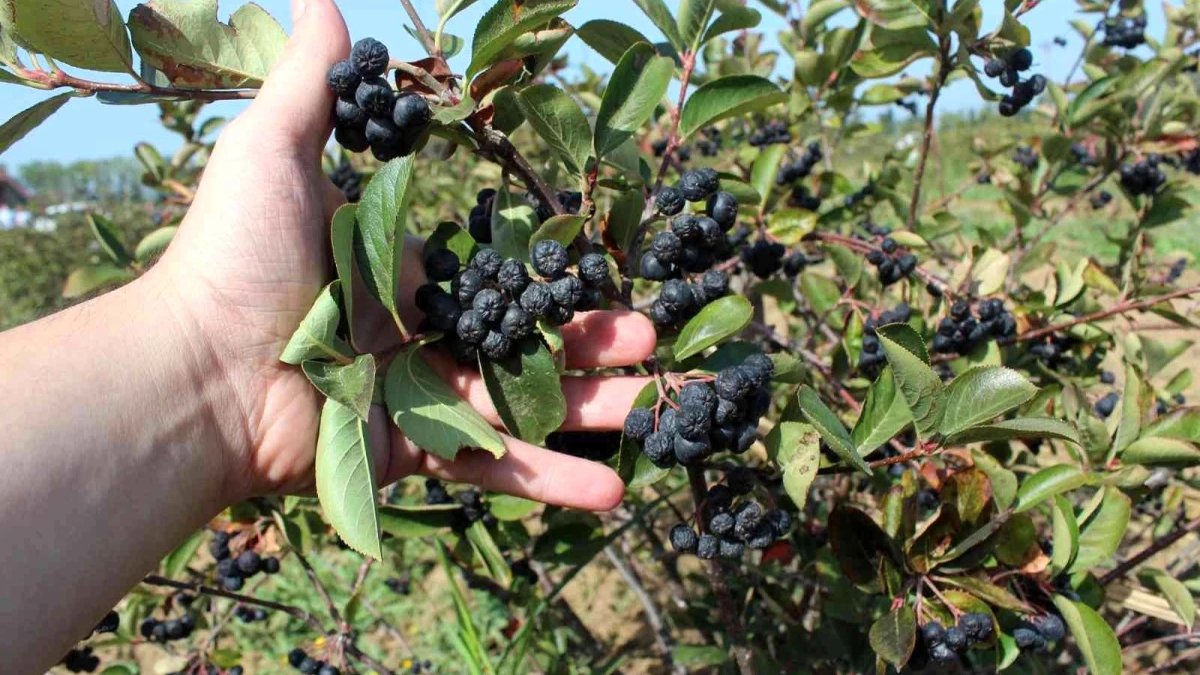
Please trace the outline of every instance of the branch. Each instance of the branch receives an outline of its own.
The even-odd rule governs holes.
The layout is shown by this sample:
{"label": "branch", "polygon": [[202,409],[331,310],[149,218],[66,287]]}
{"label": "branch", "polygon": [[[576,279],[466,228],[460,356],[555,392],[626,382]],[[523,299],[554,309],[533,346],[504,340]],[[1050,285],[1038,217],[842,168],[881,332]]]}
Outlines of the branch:
{"label": "branch", "polygon": [[634,593],[641,605],[655,637],[655,642],[660,651],[665,666],[675,672],[686,672],[673,662],[671,638],[660,613],[646,590],[637,575],[610,544],[604,550],[612,565],[629,586]]}
{"label": "branch", "polygon": [[412,4],[410,0],[400,0],[407,14],[412,21],[420,39],[427,52],[432,56],[441,57],[440,49],[439,49],[420,16]]}
{"label": "branch", "polygon": [[280,603],[231,592],[197,583],[181,582],[157,575],[148,575],[142,579],[142,583],[153,586],[166,587],[206,595],[234,600],[243,604],[257,606],[285,613],[299,620],[303,621],[315,631],[323,635],[328,633],[318,619],[304,610],[297,607]]}
{"label": "branch", "polygon": [[144,82],[132,84],[121,84],[98,82],[75,77],[63,71],[48,72],[40,70],[20,70],[19,75],[46,90],[69,88],[91,95],[103,92],[136,93],[173,98],[206,101],[237,100],[253,99],[257,94],[257,90],[217,90],[195,89],[157,86]]}
{"label": "branch", "polygon": [[919,159],[914,175],[914,184],[910,203],[907,227],[912,230],[916,226],[920,207],[921,193],[923,181],[934,133],[935,107],[941,92],[952,69],[950,61],[950,38],[948,34],[939,39],[938,63],[939,67],[935,82],[930,93],[929,102],[927,106],[922,143]]}
{"label": "branch", "polygon": [[[806,239],[814,239],[839,244],[859,253],[865,254],[876,247],[868,242],[832,233],[818,231],[806,236]],[[915,275],[923,281],[936,287],[945,295],[953,296],[948,282],[935,275],[919,265],[914,271]]]}
{"label": "branch", "polygon": [[1180,528],[1154,541],[1141,551],[1111,570],[1098,580],[1100,585],[1104,586],[1125,576],[1133,569],[1154,555],[1170,546],[1188,534],[1200,528],[1200,517],[1190,521]]}
{"label": "branch", "polygon": [[[745,631],[719,562],[711,559],[705,566],[706,574],[717,598],[719,615],[722,623],[726,628],[731,641],[733,654],[742,675],[754,675],[755,671],[750,650],[745,644]],[[698,513],[709,491],[701,468],[695,467],[688,467],[687,472],[694,503]]]}
{"label": "branch", "polygon": [[1200,293],[1200,286],[1195,286],[1137,301],[1125,301],[1107,309],[1084,315],[1063,323],[1048,326],[1027,332],[1010,339],[1000,341],[1000,344],[1005,345],[1034,340],[1058,332],[1065,330],[1080,324],[1090,323],[1128,312],[1147,309],[1159,303]]}
{"label": "branch", "polygon": [[307,576],[317,591],[326,607],[329,614],[333,621],[340,627],[344,624],[339,611],[336,605],[333,601],[328,591],[305,556],[298,550],[293,549],[293,553],[304,569]]}

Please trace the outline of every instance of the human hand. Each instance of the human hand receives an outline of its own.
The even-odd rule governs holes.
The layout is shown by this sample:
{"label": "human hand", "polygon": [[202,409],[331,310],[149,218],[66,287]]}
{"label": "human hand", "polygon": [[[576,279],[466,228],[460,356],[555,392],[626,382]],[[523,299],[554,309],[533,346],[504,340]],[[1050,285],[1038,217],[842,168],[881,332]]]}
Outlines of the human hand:
{"label": "human hand", "polygon": [[[300,371],[277,361],[284,347],[330,275],[327,223],[343,199],[321,170],[320,157],[328,136],[332,96],[324,85],[326,70],[350,51],[345,24],[332,0],[295,0],[293,38],[254,104],[224,131],[214,151],[193,204],[171,248],[144,281],[177,310],[192,353],[210,355],[221,380],[209,402],[225,437],[228,498],[310,489],[321,398]],[[624,491],[616,474],[602,465],[552,452],[506,437],[509,453],[499,461],[480,451],[463,451],[453,463],[424,453],[402,437],[379,408],[373,411],[370,425],[378,477],[386,484],[416,472],[553,503],[596,510],[615,507]],[[650,322],[640,315],[627,312],[590,312],[563,329],[569,367],[578,369],[636,364],[651,354],[656,339]],[[631,377],[605,378],[567,377],[563,383],[569,411],[564,429],[617,429],[645,380]],[[478,374],[454,368],[449,362],[434,362],[454,388],[495,424],[500,423]],[[418,246],[407,251],[400,302],[406,321],[415,326],[420,316],[409,301],[422,276]],[[366,319],[369,331],[371,349],[387,345],[395,326]]]}

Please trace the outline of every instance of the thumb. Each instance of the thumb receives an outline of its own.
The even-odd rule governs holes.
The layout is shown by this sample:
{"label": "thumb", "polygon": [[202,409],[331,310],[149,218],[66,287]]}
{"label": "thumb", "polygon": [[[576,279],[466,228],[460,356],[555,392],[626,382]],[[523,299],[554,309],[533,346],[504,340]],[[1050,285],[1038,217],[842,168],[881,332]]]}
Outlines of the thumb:
{"label": "thumb", "polygon": [[281,57],[277,61],[247,115],[253,120],[252,126],[262,124],[304,153],[319,154],[328,138],[334,95],[326,85],[326,73],[334,63],[346,57],[349,51],[349,38],[345,22],[333,0],[292,0],[293,33]]}

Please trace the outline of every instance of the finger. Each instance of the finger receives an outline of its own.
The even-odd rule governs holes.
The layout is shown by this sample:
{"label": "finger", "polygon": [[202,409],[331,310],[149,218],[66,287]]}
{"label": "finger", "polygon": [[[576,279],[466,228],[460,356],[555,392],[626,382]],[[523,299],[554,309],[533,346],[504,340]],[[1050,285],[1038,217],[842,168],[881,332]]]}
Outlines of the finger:
{"label": "finger", "polygon": [[505,493],[553,505],[596,511],[609,511],[619,505],[624,493],[624,484],[613,470],[602,464],[554,452],[505,436],[507,454],[498,459],[483,450],[462,450],[453,462],[422,452],[393,427],[391,436],[392,457],[388,476],[393,480],[416,473],[444,480],[474,484],[486,490]]}
{"label": "finger", "polygon": [[325,84],[328,70],[332,64],[346,57],[349,51],[349,36],[340,12],[332,0],[292,0],[293,33],[282,55],[275,64],[268,78],[247,114],[255,127],[265,136],[270,133],[282,135],[285,145],[295,145],[303,152],[315,156],[321,151],[328,137],[334,95]]}
{"label": "finger", "polygon": [[[565,431],[604,431],[621,429],[625,418],[639,393],[652,380],[642,377],[563,377],[561,383],[566,405],[566,417],[561,428]],[[480,376],[472,372],[459,370],[447,378],[462,397],[493,425],[502,426],[502,422],[493,404],[485,383]]]}
{"label": "finger", "polygon": [[653,354],[656,342],[656,334],[652,323],[642,314],[630,311],[596,311],[578,314],[574,321],[562,328],[568,368],[578,369],[626,366],[640,363]]}

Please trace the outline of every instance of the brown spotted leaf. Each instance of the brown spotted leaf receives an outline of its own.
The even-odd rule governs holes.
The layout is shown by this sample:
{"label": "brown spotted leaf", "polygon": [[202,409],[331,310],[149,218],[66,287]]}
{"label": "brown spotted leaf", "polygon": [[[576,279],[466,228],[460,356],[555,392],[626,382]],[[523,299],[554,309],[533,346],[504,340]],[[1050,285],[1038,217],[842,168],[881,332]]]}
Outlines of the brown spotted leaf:
{"label": "brown spotted leaf", "polygon": [[138,6],[131,12],[128,23],[135,48],[147,63],[163,73],[174,85],[183,87],[225,89],[260,87],[286,44],[287,35],[279,23],[257,4],[247,4],[234,12],[227,25],[218,21],[217,0],[196,0],[189,2],[156,0]]}

